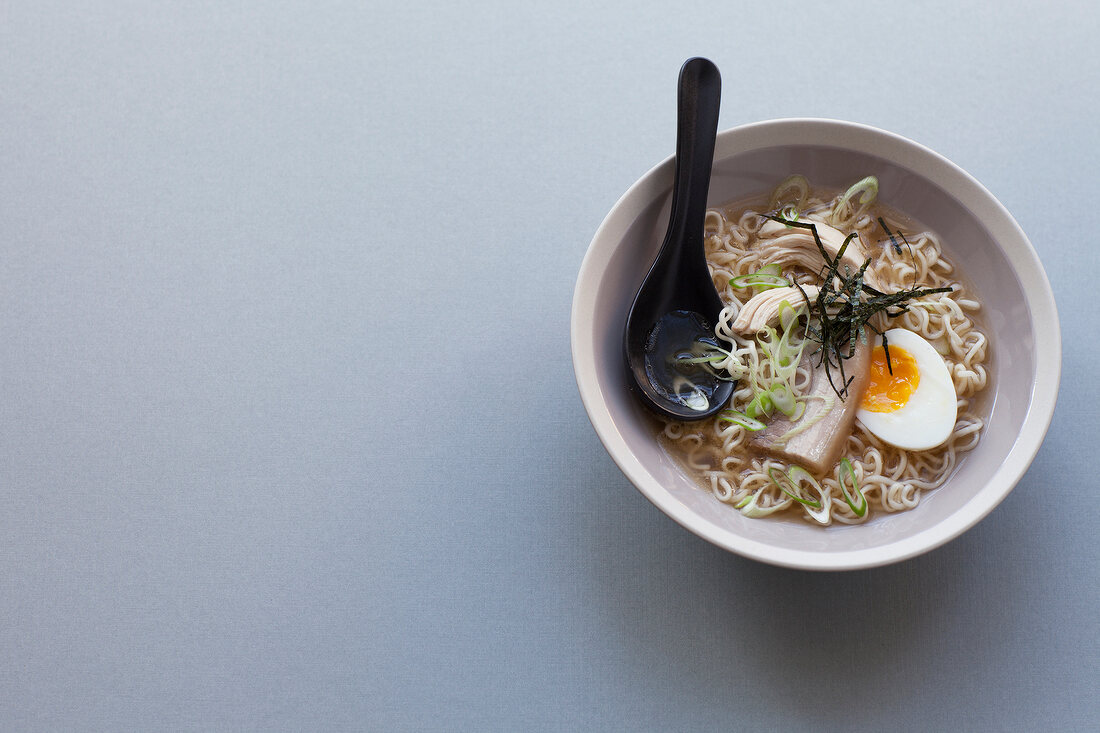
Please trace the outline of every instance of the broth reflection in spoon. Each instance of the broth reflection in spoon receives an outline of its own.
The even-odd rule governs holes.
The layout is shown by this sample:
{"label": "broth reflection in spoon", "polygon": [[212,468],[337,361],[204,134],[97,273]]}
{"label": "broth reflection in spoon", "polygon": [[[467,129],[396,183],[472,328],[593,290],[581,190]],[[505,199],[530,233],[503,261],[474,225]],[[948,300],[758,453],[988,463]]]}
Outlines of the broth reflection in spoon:
{"label": "broth reflection in spoon", "polygon": [[713,353],[719,346],[713,335],[713,329],[700,314],[686,310],[676,310],[662,316],[652,328],[645,341],[644,352],[645,371],[648,382],[657,393],[669,401],[698,412],[705,412],[710,408],[723,381],[706,364],[692,361]]}

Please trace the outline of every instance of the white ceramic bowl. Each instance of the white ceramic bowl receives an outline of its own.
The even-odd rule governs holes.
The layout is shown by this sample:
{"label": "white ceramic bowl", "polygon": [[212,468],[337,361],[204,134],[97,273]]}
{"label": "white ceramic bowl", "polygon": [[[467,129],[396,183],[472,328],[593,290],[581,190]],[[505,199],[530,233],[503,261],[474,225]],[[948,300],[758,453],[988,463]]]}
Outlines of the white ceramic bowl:
{"label": "white ceramic bowl", "polygon": [[572,355],[580,394],[596,432],[613,459],[639,491],[675,521],[706,540],[741,555],[777,565],[814,570],[855,569],[883,565],[915,556],[949,541],[980,521],[1014,488],[1036,454],[1052,417],[1060,378],[1061,346],[1055,299],[1035,250],[1007,210],[976,180],[944,157],[906,138],[864,125],[821,119],[781,119],[737,127],[718,133],[709,202],[712,206],[769,190],[790,173],[804,173],[815,185],[842,188],[870,173],[879,177],[880,200],[926,224],[941,235],[945,250],[982,297],[991,343],[991,414],[981,441],[942,487],[926,493],[913,511],[881,516],[864,525],[819,527],[794,519],[748,519],[695,484],[656,442],[657,424],[628,391],[622,353],[622,331],[627,309],[664,235],[675,160],[670,157],[649,171],[623,195],[600,226],[583,261],[575,289],[571,320]]}

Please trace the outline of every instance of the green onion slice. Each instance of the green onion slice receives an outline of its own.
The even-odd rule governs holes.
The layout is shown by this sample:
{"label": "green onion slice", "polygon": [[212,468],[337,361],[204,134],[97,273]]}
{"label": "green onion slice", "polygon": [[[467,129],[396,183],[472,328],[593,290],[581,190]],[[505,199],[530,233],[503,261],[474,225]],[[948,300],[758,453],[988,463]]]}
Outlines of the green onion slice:
{"label": "green onion slice", "polygon": [[817,499],[812,502],[805,503],[807,512],[814,520],[823,525],[830,523],[831,500],[821,485],[808,471],[797,465],[792,465],[788,471],[787,476],[794,485],[800,487],[803,482],[807,483],[813,488],[817,495]]}
{"label": "green onion slice", "polygon": [[787,194],[794,194],[797,203],[791,204],[799,211],[804,208],[809,195],[810,185],[805,176],[794,174],[781,181],[773,191],[769,204],[769,209],[774,210],[778,208],[781,202],[789,201],[792,197]]}
{"label": "green onion slice", "polygon": [[768,417],[772,414],[774,407],[772,402],[771,393],[767,391],[763,391],[756,394],[753,400],[746,406],[745,411],[746,416],[753,418],[758,418],[762,415]]}
{"label": "green onion slice", "polygon": [[759,507],[758,500],[761,492],[767,488],[766,484],[747,498],[739,502],[737,506],[744,516],[752,518],[764,517],[787,508],[791,503],[790,499],[785,499],[770,507],[765,508]]}
{"label": "green onion slice", "polygon": [[805,400],[798,403],[801,408],[792,418],[792,422],[797,423],[793,428],[778,438],[776,442],[783,445],[793,437],[807,430],[822,419],[832,408],[835,403],[835,398],[830,394],[826,394],[822,396],[811,396],[806,399],[821,399],[824,403],[824,408],[816,413],[812,417],[803,419],[807,408]]}
{"label": "green onion slice", "polygon": [[[801,494],[799,486],[800,482],[793,479],[789,474],[797,468],[808,477],[808,473],[796,466],[792,466],[787,475],[780,470],[773,466],[768,469],[768,474],[770,479],[781,491],[792,499],[806,506],[817,509],[821,508],[821,502],[818,500],[804,498]],[[814,484],[818,483],[810,475],[810,479]],[[801,480],[802,474],[795,474]]]}
{"label": "green onion slice", "polygon": [[779,316],[782,332],[780,337],[773,350],[772,355],[777,377],[789,383],[794,377],[803,354],[805,339],[796,337],[794,332],[803,311],[801,307],[797,309],[791,306],[786,300],[779,305]]}
{"label": "green onion slice", "polygon": [[802,307],[795,309],[788,300],[783,300],[779,305],[778,311],[779,323],[785,334],[791,333],[802,311]]}
{"label": "green onion slice", "polygon": [[792,390],[785,384],[776,384],[770,391],[772,405],[788,417],[792,417],[796,411],[798,403]]}
{"label": "green onion slice", "polygon": [[[867,499],[860,489],[853,466],[848,458],[842,458],[837,470],[837,478],[844,499],[855,515],[861,518],[866,515],[868,507]],[[853,491],[849,492],[845,482],[850,482]],[[856,500],[858,496],[858,505]]]}
{"label": "green onion slice", "polygon": [[840,217],[846,205],[857,196],[861,209],[855,213],[860,213],[876,199],[878,192],[878,179],[874,176],[867,176],[851,186],[836,204],[831,213],[834,219]]}
{"label": "green onion slice", "polygon": [[736,424],[749,431],[758,431],[763,429],[767,426],[760,421],[743,413],[733,410],[726,410],[719,414],[719,420]]}
{"label": "green onion slice", "polygon": [[782,287],[790,287],[791,283],[787,279],[777,275],[763,273],[761,270],[753,273],[732,278],[729,282],[733,287],[740,288],[747,288],[754,287],[766,290]]}
{"label": "green onion slice", "polygon": [[[797,465],[792,465],[785,474],[774,467],[769,468],[768,475],[772,482],[779,487],[784,494],[803,505],[812,519],[819,523],[824,525],[830,522],[831,501],[820,484],[808,471]],[[816,494],[816,498],[807,498],[803,493],[802,486],[805,482]]]}

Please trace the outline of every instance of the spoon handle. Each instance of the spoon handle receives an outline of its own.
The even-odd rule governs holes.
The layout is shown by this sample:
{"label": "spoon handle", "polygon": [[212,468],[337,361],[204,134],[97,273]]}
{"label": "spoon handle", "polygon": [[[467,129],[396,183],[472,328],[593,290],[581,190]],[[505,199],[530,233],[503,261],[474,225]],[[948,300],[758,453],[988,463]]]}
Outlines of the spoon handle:
{"label": "spoon handle", "polygon": [[721,91],[721,78],[717,67],[709,60],[697,57],[688,60],[682,67],[679,78],[676,167],[668,240],[677,239],[684,244],[678,249],[691,255],[691,259],[704,258],[701,245],[709,184],[713,162],[715,139],[718,125]]}

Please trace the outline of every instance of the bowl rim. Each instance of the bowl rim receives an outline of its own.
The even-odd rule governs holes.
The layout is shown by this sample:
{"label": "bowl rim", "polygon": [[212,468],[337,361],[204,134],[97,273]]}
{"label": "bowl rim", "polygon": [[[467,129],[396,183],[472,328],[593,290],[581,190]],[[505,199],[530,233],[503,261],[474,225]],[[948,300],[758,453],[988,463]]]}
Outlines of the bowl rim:
{"label": "bowl rim", "polygon": [[773,565],[808,570],[857,570],[900,562],[932,550],[961,535],[988,515],[1016,486],[1037,454],[1053,418],[1061,375],[1061,335],[1056,303],[1050,283],[1033,245],[1009,211],[981,182],[944,156],[908,138],[870,125],[827,118],[802,117],[765,120],[732,127],[717,133],[715,160],[754,150],[799,145],[848,149],[879,157],[927,179],[965,206],[998,244],[1022,286],[1034,326],[1035,364],[1026,413],[1020,432],[1005,459],[975,496],[946,519],[913,535],[870,548],[826,553],[784,548],[741,536],[702,518],[659,483],[640,462],[613,421],[598,380],[595,357],[595,335],[586,316],[593,312],[601,278],[617,248],[596,246],[612,231],[623,230],[671,185],[675,156],[671,155],[647,171],[624,192],[597,229],[582,260],[574,292],[570,321],[571,349],[575,377],[588,418],[609,455],[639,492],[668,516],[695,535],[736,554]]}

